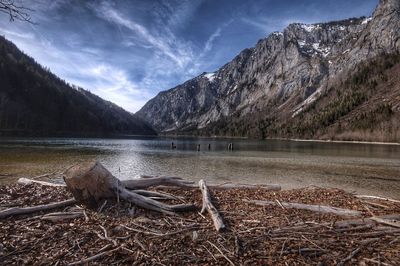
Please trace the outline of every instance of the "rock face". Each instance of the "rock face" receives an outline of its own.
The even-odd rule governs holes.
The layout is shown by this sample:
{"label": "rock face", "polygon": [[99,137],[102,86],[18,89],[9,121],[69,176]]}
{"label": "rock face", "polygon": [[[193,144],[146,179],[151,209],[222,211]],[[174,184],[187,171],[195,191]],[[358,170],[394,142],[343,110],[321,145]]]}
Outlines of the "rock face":
{"label": "rock face", "polygon": [[[137,114],[152,125],[159,132],[192,132],[214,127],[221,121],[244,118],[252,114],[263,115],[275,121],[285,121],[299,115],[311,104],[315,102],[334,85],[348,78],[360,64],[383,54],[391,54],[400,52],[400,0],[381,0],[372,17],[366,18],[356,18],[328,23],[310,24],[291,24],[282,32],[273,33],[265,39],[260,40],[255,47],[243,51],[230,62],[214,73],[205,73],[168,91],[162,92],[144,106]],[[249,135],[245,132],[238,135]]]}

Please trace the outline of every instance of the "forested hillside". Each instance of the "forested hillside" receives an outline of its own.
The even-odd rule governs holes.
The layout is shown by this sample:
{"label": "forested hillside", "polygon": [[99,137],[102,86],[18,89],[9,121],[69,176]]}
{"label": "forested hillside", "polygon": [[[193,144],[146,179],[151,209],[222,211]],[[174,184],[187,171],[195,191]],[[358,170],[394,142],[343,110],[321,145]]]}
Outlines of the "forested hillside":
{"label": "forested hillside", "polygon": [[246,117],[234,116],[209,125],[205,129],[194,130],[194,134],[205,135],[244,136],[259,138],[277,137],[292,138],[315,138],[345,140],[390,141],[398,141],[400,137],[400,75],[400,54],[387,54],[378,57],[359,66],[346,80],[338,81],[322,94],[320,99],[307,106],[297,114],[288,116],[284,109],[278,111],[271,108],[266,108],[256,113]]}
{"label": "forested hillside", "polygon": [[140,119],[112,103],[104,100],[86,90],[71,86],[56,76],[19,50],[14,44],[0,36],[0,135],[16,136],[108,136],[124,134],[133,135],[155,135],[154,130]]}

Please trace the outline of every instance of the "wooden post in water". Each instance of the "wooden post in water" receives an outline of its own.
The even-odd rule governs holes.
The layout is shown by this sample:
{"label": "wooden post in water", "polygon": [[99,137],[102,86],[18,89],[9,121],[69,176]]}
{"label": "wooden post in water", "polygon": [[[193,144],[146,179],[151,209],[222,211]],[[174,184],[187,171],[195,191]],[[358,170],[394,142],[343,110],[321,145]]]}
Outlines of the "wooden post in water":
{"label": "wooden post in water", "polygon": [[211,148],[211,144],[208,144],[208,149],[210,152]]}
{"label": "wooden post in water", "polygon": [[233,151],[233,143],[229,143],[228,146],[228,150]]}
{"label": "wooden post in water", "polygon": [[198,144],[197,147],[197,151],[200,152],[200,144]]}

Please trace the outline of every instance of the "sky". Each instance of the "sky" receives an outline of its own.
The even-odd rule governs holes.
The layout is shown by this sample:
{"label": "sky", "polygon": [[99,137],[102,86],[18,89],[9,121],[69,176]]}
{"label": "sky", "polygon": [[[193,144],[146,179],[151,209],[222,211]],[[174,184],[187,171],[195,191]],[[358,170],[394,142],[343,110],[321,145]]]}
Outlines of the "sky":
{"label": "sky", "polygon": [[34,10],[30,12],[34,24],[18,21],[11,22],[6,14],[0,13],[0,34],[12,41],[23,51],[38,62],[69,83],[87,89],[105,99],[113,102],[131,112],[136,112],[149,100],[160,92],[174,87],[204,72],[213,72],[234,58],[241,50],[254,46],[258,40],[266,37],[274,31],[281,31],[291,23],[315,23],[371,15],[379,0],[179,0],[131,0],[121,1],[45,0],[14,0]]}

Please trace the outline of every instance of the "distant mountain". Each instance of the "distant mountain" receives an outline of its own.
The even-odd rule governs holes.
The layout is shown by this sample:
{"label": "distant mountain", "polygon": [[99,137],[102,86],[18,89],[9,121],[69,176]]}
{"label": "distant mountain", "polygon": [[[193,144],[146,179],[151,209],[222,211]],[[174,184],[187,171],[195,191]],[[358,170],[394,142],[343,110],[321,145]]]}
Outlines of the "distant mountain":
{"label": "distant mountain", "polygon": [[28,56],[23,53],[12,43],[0,36],[0,135],[13,136],[101,136],[126,135],[152,135],[156,134],[153,129],[139,118],[114,104],[104,100],[88,91],[71,86],[41,66]]}
{"label": "distant mountain", "polygon": [[356,18],[326,23],[310,24],[291,24],[282,32],[276,32],[258,42],[254,48],[246,49],[231,61],[214,73],[205,73],[170,90],[160,93],[146,104],[137,114],[160,132],[167,133],[231,136],[242,136],[262,138],[272,137],[394,141],[400,141],[400,83],[399,79],[400,61],[400,0],[381,0],[372,17],[368,18]]}

